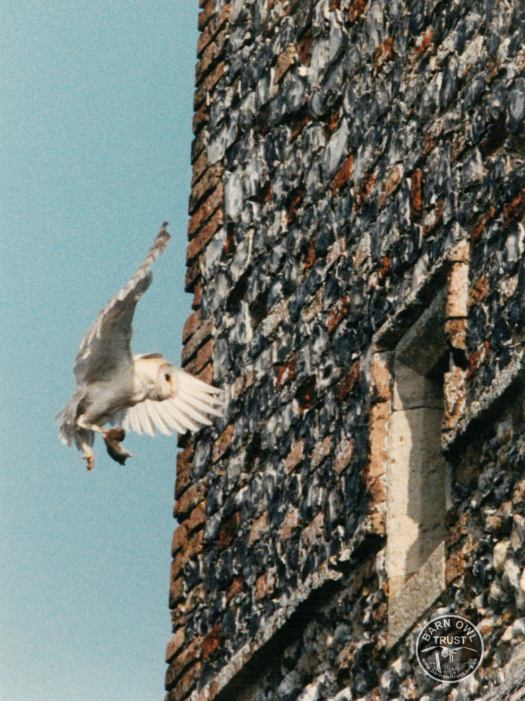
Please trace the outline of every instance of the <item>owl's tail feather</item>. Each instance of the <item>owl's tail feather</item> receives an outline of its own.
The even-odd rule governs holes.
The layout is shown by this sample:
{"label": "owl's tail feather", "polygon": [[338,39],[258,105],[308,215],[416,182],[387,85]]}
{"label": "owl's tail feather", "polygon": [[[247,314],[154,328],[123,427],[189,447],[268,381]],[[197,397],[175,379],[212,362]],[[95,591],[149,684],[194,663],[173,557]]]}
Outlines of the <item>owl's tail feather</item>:
{"label": "owl's tail feather", "polygon": [[77,390],[63,409],[56,415],[55,420],[60,423],[59,432],[59,438],[63,444],[70,446],[74,443],[80,451],[85,443],[91,447],[94,442],[94,432],[79,428],[76,422],[78,407],[83,397],[83,392]]}

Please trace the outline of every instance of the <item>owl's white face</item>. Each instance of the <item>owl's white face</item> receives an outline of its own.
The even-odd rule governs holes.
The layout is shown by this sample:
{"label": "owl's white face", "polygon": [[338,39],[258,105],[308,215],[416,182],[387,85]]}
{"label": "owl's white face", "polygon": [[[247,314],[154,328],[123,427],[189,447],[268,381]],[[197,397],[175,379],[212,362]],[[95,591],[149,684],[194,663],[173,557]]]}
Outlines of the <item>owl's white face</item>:
{"label": "owl's white face", "polygon": [[163,401],[174,396],[178,387],[176,376],[176,368],[164,358],[158,354],[152,354],[148,355],[135,357],[134,362],[134,395],[131,402],[133,404],[148,398],[154,401]]}
{"label": "owl's white face", "polygon": [[176,384],[175,371],[174,366],[165,362],[159,367],[156,378],[155,387],[157,395],[156,400],[161,401],[173,397],[177,388]]}

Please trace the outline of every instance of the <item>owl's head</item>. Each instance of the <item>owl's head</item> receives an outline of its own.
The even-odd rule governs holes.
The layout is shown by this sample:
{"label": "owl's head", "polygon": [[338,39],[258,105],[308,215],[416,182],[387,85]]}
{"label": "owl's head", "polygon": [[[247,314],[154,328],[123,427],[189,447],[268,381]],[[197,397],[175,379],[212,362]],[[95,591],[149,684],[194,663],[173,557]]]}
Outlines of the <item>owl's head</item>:
{"label": "owl's head", "polygon": [[178,385],[175,366],[168,362],[161,354],[154,353],[135,356],[134,361],[134,382],[137,397],[141,397],[140,401],[146,398],[156,401],[163,401],[174,396],[178,388]]}
{"label": "owl's head", "polygon": [[160,401],[173,397],[176,391],[177,387],[175,372],[175,367],[168,363],[163,363],[158,369],[155,386],[158,395],[157,400]]}

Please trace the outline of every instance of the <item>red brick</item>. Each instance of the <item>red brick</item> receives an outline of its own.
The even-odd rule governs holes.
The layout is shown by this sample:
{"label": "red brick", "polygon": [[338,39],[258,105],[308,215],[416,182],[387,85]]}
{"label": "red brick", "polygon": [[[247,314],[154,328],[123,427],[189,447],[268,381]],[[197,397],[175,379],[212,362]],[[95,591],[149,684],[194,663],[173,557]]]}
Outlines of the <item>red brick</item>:
{"label": "red brick", "polygon": [[432,151],[434,150],[438,143],[438,139],[431,133],[427,133],[424,137],[423,146],[423,154],[425,158],[429,156]]}
{"label": "red brick", "polygon": [[[192,302],[192,309],[199,309],[202,301],[203,290],[202,281],[200,278],[200,272],[199,277],[193,288],[194,296]],[[198,258],[192,264],[192,268],[194,265],[198,268]]]}
{"label": "red brick", "polygon": [[268,516],[268,512],[264,511],[260,516],[253,521],[250,530],[248,537],[248,545],[250,546],[260,538],[268,529],[269,525]]}
{"label": "red brick", "polygon": [[355,194],[356,208],[359,209],[368,199],[373,190],[374,190],[377,179],[376,175],[370,174],[362,181],[360,186]]}
{"label": "red brick", "polygon": [[225,66],[224,62],[219,62],[201,81],[197,87],[194,96],[194,110],[197,111],[199,107],[207,102],[208,96],[212,93],[224,74]]}
{"label": "red brick", "polygon": [[189,446],[181,451],[177,455],[176,486],[175,496],[177,500],[181,495],[189,486],[192,478],[193,460],[193,446],[190,444]]}
{"label": "red brick", "polygon": [[223,641],[222,626],[219,624],[215,624],[210,632],[205,636],[202,647],[203,655],[204,659],[207,659],[212,656],[215,651],[220,647]]}
{"label": "red brick", "polygon": [[370,471],[365,470],[364,477],[364,482],[371,504],[377,506],[386,502],[386,490],[385,479],[383,475],[376,477],[371,475]]}
{"label": "red brick", "polygon": [[217,36],[220,30],[225,28],[225,26],[229,18],[230,10],[230,4],[227,4],[219,14],[217,14],[210,20],[198,39],[197,50],[198,55],[201,56],[204,50],[213,39],[219,43],[223,43],[226,38],[226,34],[223,31],[220,36]]}
{"label": "red brick", "polygon": [[295,529],[299,526],[300,522],[300,515],[298,509],[292,507],[286,514],[281,526],[279,533],[279,537],[281,540],[285,540],[289,539]]}
{"label": "red brick", "polygon": [[400,165],[396,165],[390,172],[386,180],[384,181],[381,193],[379,197],[379,203],[382,208],[388,198],[398,187],[400,183],[402,178],[403,170]]}
{"label": "red brick", "polygon": [[189,534],[191,534],[206,523],[206,511],[207,503],[205,499],[194,508],[190,514],[188,519],[183,523],[187,529]]}
{"label": "red brick", "polygon": [[201,129],[209,123],[209,106],[204,102],[194,113],[192,120],[192,130],[194,134],[198,134]]}
{"label": "red brick", "polygon": [[194,187],[195,185],[204,174],[209,166],[207,150],[201,152],[193,163],[192,172],[192,177],[191,186]]}
{"label": "red brick", "polygon": [[296,373],[296,357],[293,353],[291,359],[287,363],[280,365],[276,366],[276,370],[275,385],[277,389],[281,389],[285,385],[291,382],[295,379]]}
{"label": "red brick", "polygon": [[200,583],[187,592],[182,600],[177,603],[176,607],[171,614],[173,626],[173,630],[175,630],[182,625],[184,625],[189,614],[198,606],[202,604],[206,601],[206,593],[204,584]]}
{"label": "red brick", "polygon": [[207,129],[202,129],[195,136],[192,141],[191,146],[191,162],[194,163],[201,155],[201,154],[207,150],[209,135]]}
{"label": "red brick", "polygon": [[304,457],[304,441],[301,439],[292,444],[290,452],[284,461],[284,466],[287,472],[292,472],[300,463]]}
{"label": "red brick", "polygon": [[350,311],[350,299],[346,294],[335,304],[328,314],[327,321],[327,330],[329,335],[333,334],[339,325],[346,317]]}
{"label": "red brick", "polygon": [[436,228],[440,226],[442,222],[445,204],[445,200],[438,200],[434,208],[430,211],[429,211],[424,220],[423,232],[423,236],[428,236],[429,233],[433,232]]}
{"label": "red brick", "polygon": [[347,184],[351,177],[352,173],[353,163],[352,157],[350,154],[344,161],[338,170],[334,177],[332,184],[332,194],[336,194],[340,190]]}
{"label": "red brick", "polygon": [[505,227],[510,225],[514,221],[523,217],[525,213],[525,187],[513,199],[509,204],[505,204],[503,208],[503,223]]}
{"label": "red brick", "polygon": [[275,586],[275,575],[273,571],[267,570],[256,580],[255,593],[255,597],[259,600],[265,598],[273,593]]}
{"label": "red brick", "polygon": [[190,314],[186,320],[183,329],[182,335],[183,343],[186,344],[191,336],[200,328],[201,324],[201,315],[200,311],[195,311]]}
{"label": "red brick", "polygon": [[467,263],[463,263],[453,262],[448,272],[446,310],[446,318],[466,317],[467,313],[469,278],[469,267]]}
{"label": "red brick", "polygon": [[[289,124],[290,128],[290,138],[289,136],[290,143],[294,141],[302,132],[305,126],[309,124],[312,120],[312,116],[309,114],[305,114],[299,113],[299,116],[292,118]],[[270,201],[272,193],[271,188],[271,183],[268,183],[269,194],[269,198],[264,201]]]}
{"label": "red brick", "polygon": [[199,13],[198,20],[198,26],[199,32],[203,30],[213,16],[215,9],[213,2],[208,2],[203,6],[203,10]]}
{"label": "red brick", "polygon": [[290,44],[278,57],[276,63],[273,79],[274,84],[279,83],[286,74],[293,64],[294,65],[297,59],[297,50],[295,44]]}
{"label": "red brick", "polygon": [[321,512],[315,516],[312,520],[303,530],[301,534],[301,540],[308,548],[314,545],[316,541],[324,538],[324,514]]}
{"label": "red brick", "polygon": [[217,232],[222,225],[224,220],[223,211],[220,207],[212,216],[210,220],[205,224],[194,238],[190,242],[188,246],[187,253],[188,261],[191,261],[197,256],[201,254],[209,242]]}
{"label": "red brick", "polygon": [[317,380],[315,375],[311,375],[303,382],[296,393],[296,397],[300,410],[303,412],[309,411],[315,405],[316,399],[316,388]]}
{"label": "red brick", "polygon": [[220,548],[224,549],[230,546],[235,539],[239,531],[240,517],[240,512],[235,512],[224,522],[220,529],[218,536],[218,543]]}
{"label": "red brick", "polygon": [[184,582],[182,577],[170,580],[169,599],[169,607],[173,609],[177,604],[183,597],[184,591]]}
{"label": "red brick", "polygon": [[313,45],[313,36],[311,32],[306,32],[301,38],[297,45],[297,49],[300,60],[303,65],[308,66],[310,65],[312,53]]}
{"label": "red brick", "polygon": [[172,541],[172,554],[173,556],[179,551],[184,548],[187,542],[188,538],[188,530],[185,524],[183,524],[178,526],[175,530],[173,534]]}
{"label": "red brick", "polygon": [[214,339],[210,338],[197,352],[192,359],[182,365],[186,371],[193,375],[197,375],[213,358],[214,343]]}
{"label": "red brick", "polygon": [[378,278],[380,282],[388,275],[391,269],[392,265],[392,259],[388,256],[383,256],[380,261],[380,264],[377,272]]}
{"label": "red brick", "polygon": [[214,444],[213,448],[212,457],[212,461],[215,462],[227,451],[233,440],[235,429],[234,424],[229,424],[224,430],[222,434],[218,437]]}
{"label": "red brick", "polygon": [[341,108],[337,108],[334,112],[332,112],[328,119],[327,126],[327,130],[329,134],[333,133],[337,128],[339,124],[341,112]]}
{"label": "red brick", "polygon": [[187,362],[198,350],[211,336],[213,332],[213,324],[211,319],[201,320],[200,314],[198,318],[200,324],[196,326],[192,335],[183,346],[182,357],[183,362]]}
{"label": "red brick", "polygon": [[343,378],[340,384],[337,396],[339,400],[343,400],[349,396],[357,385],[360,375],[360,361],[355,361],[350,370]]}
{"label": "red brick", "polygon": [[182,571],[186,564],[202,551],[204,536],[204,531],[200,530],[192,537],[188,539],[184,546],[184,549],[177,553],[172,563],[172,577],[177,578]]}
{"label": "red brick", "polygon": [[204,367],[195,375],[204,382],[211,384],[213,383],[213,365],[210,363]]}
{"label": "red brick", "polygon": [[201,60],[197,63],[196,72],[196,83],[200,83],[205,76],[213,66],[216,61],[220,59],[224,46],[223,42],[219,43],[214,41],[207,46],[202,55]]}
{"label": "red brick", "polygon": [[446,562],[445,567],[445,575],[446,585],[449,586],[456,579],[463,574],[465,567],[465,563],[463,555],[461,552],[456,552],[449,556]]}
{"label": "red brick", "polygon": [[323,439],[317,442],[311,454],[311,464],[312,468],[318,467],[330,454],[332,450],[333,444],[333,435],[328,435]]}
{"label": "red brick", "polygon": [[491,344],[489,340],[485,340],[476,351],[471,354],[468,359],[468,377],[472,377],[476,373],[479,368],[485,361],[491,350]]}
{"label": "red brick", "polygon": [[287,216],[287,225],[289,226],[295,221],[298,212],[302,204],[304,197],[304,192],[298,191],[293,194],[288,204],[286,216]]}
{"label": "red brick", "polygon": [[202,177],[192,188],[190,200],[190,211],[193,213],[198,205],[205,197],[207,195],[217,187],[221,181],[223,173],[223,167],[221,163],[217,163],[207,168]]}
{"label": "red brick", "polygon": [[227,602],[229,602],[243,590],[244,580],[242,576],[237,576],[232,582],[230,586],[226,595]]}
{"label": "red brick", "polygon": [[384,476],[388,457],[387,442],[388,432],[388,428],[391,412],[391,402],[379,402],[372,405],[370,412],[369,437],[369,463],[366,469],[366,480],[370,480]]}
{"label": "red brick", "polygon": [[339,443],[336,449],[334,457],[334,469],[336,473],[341,474],[349,465],[354,454],[355,448],[354,441],[350,438],[343,438]]}
{"label": "red brick", "polygon": [[479,218],[476,224],[471,231],[471,238],[474,242],[478,239],[485,230],[490,221],[495,217],[496,213],[496,207],[490,207],[487,213],[486,213]]}
{"label": "red brick", "polygon": [[188,232],[191,237],[195,235],[199,229],[211,216],[224,201],[224,192],[222,182],[219,182],[217,186],[204,202],[201,203],[197,209],[192,215],[189,221]]}
{"label": "red brick", "polygon": [[367,0],[353,0],[349,8],[348,13],[348,21],[351,23],[355,22],[364,13],[367,4]]}
{"label": "red brick", "polygon": [[490,283],[489,279],[487,275],[482,275],[475,280],[471,288],[469,296],[469,305],[473,305],[477,304],[482,301],[488,296],[490,289]]}
{"label": "red brick", "polygon": [[171,661],[180,650],[185,640],[185,633],[184,628],[180,628],[173,634],[170,640],[167,645],[165,658],[167,663]]}
{"label": "red brick", "polygon": [[192,302],[192,309],[198,309],[200,306],[200,301],[197,301],[197,293],[199,286],[199,281],[201,278],[200,263],[198,258],[197,258],[187,265],[185,277],[185,292],[194,292],[194,298]]}
{"label": "red brick", "polygon": [[312,268],[316,261],[316,254],[315,243],[311,242],[308,247],[306,254],[305,260],[303,264],[303,269],[306,270]]}
{"label": "red brick", "polygon": [[189,695],[196,685],[202,674],[202,662],[198,662],[188,670],[186,671],[175,687],[176,688],[171,689],[165,698],[165,701],[181,701]]}
{"label": "red brick", "polygon": [[373,389],[373,396],[376,401],[389,401],[392,397],[392,376],[386,360],[380,353],[374,353],[372,357],[371,366],[371,370]]}
{"label": "red brick", "polygon": [[204,498],[206,490],[205,482],[201,481],[191,485],[176,502],[174,515],[177,518],[181,519],[191,512]]}
{"label": "red brick", "polygon": [[433,45],[433,36],[434,38],[433,28],[428,28],[425,32],[416,42],[416,49],[418,56],[421,56],[429,50]]}
{"label": "red brick", "polygon": [[411,193],[411,214],[414,219],[419,217],[423,209],[423,173],[419,168],[412,173],[410,181]]}
{"label": "red brick", "polygon": [[467,319],[448,319],[445,323],[445,334],[450,347],[465,350],[467,349]]}
{"label": "red brick", "polygon": [[394,55],[393,46],[394,41],[392,37],[387,37],[382,44],[379,45],[374,52],[374,64],[377,69],[381,68],[384,64],[392,59]]}
{"label": "red brick", "polygon": [[168,690],[174,687],[175,683],[186,669],[191,665],[198,661],[201,657],[202,643],[203,642],[201,637],[197,637],[188,644],[184,649],[170,664],[166,673],[166,689]]}

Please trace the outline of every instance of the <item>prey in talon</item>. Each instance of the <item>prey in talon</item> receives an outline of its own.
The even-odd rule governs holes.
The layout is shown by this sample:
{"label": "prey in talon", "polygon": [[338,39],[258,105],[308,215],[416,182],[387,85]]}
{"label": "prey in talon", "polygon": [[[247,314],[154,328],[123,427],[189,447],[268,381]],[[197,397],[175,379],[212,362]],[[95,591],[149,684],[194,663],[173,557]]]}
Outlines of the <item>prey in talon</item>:
{"label": "prey in talon", "polygon": [[[59,436],[67,446],[75,445],[82,452],[88,471],[94,467],[95,457],[92,447],[97,433],[101,434],[110,458],[123,465],[131,455],[122,445],[127,431],[152,435],[159,432],[169,435],[175,432],[197,431],[202,425],[211,425],[211,417],[223,415],[222,392],[172,364],[160,353],[133,355],[131,351],[132,323],[136,305],[152,281],[151,267],[167,246],[170,236],[164,223],[145,259],[126,285],[108,302],[82,340],[75,362],[74,371],[77,385],[72,397],[56,418],[60,423]],[[114,428],[104,428],[108,424]]]}

